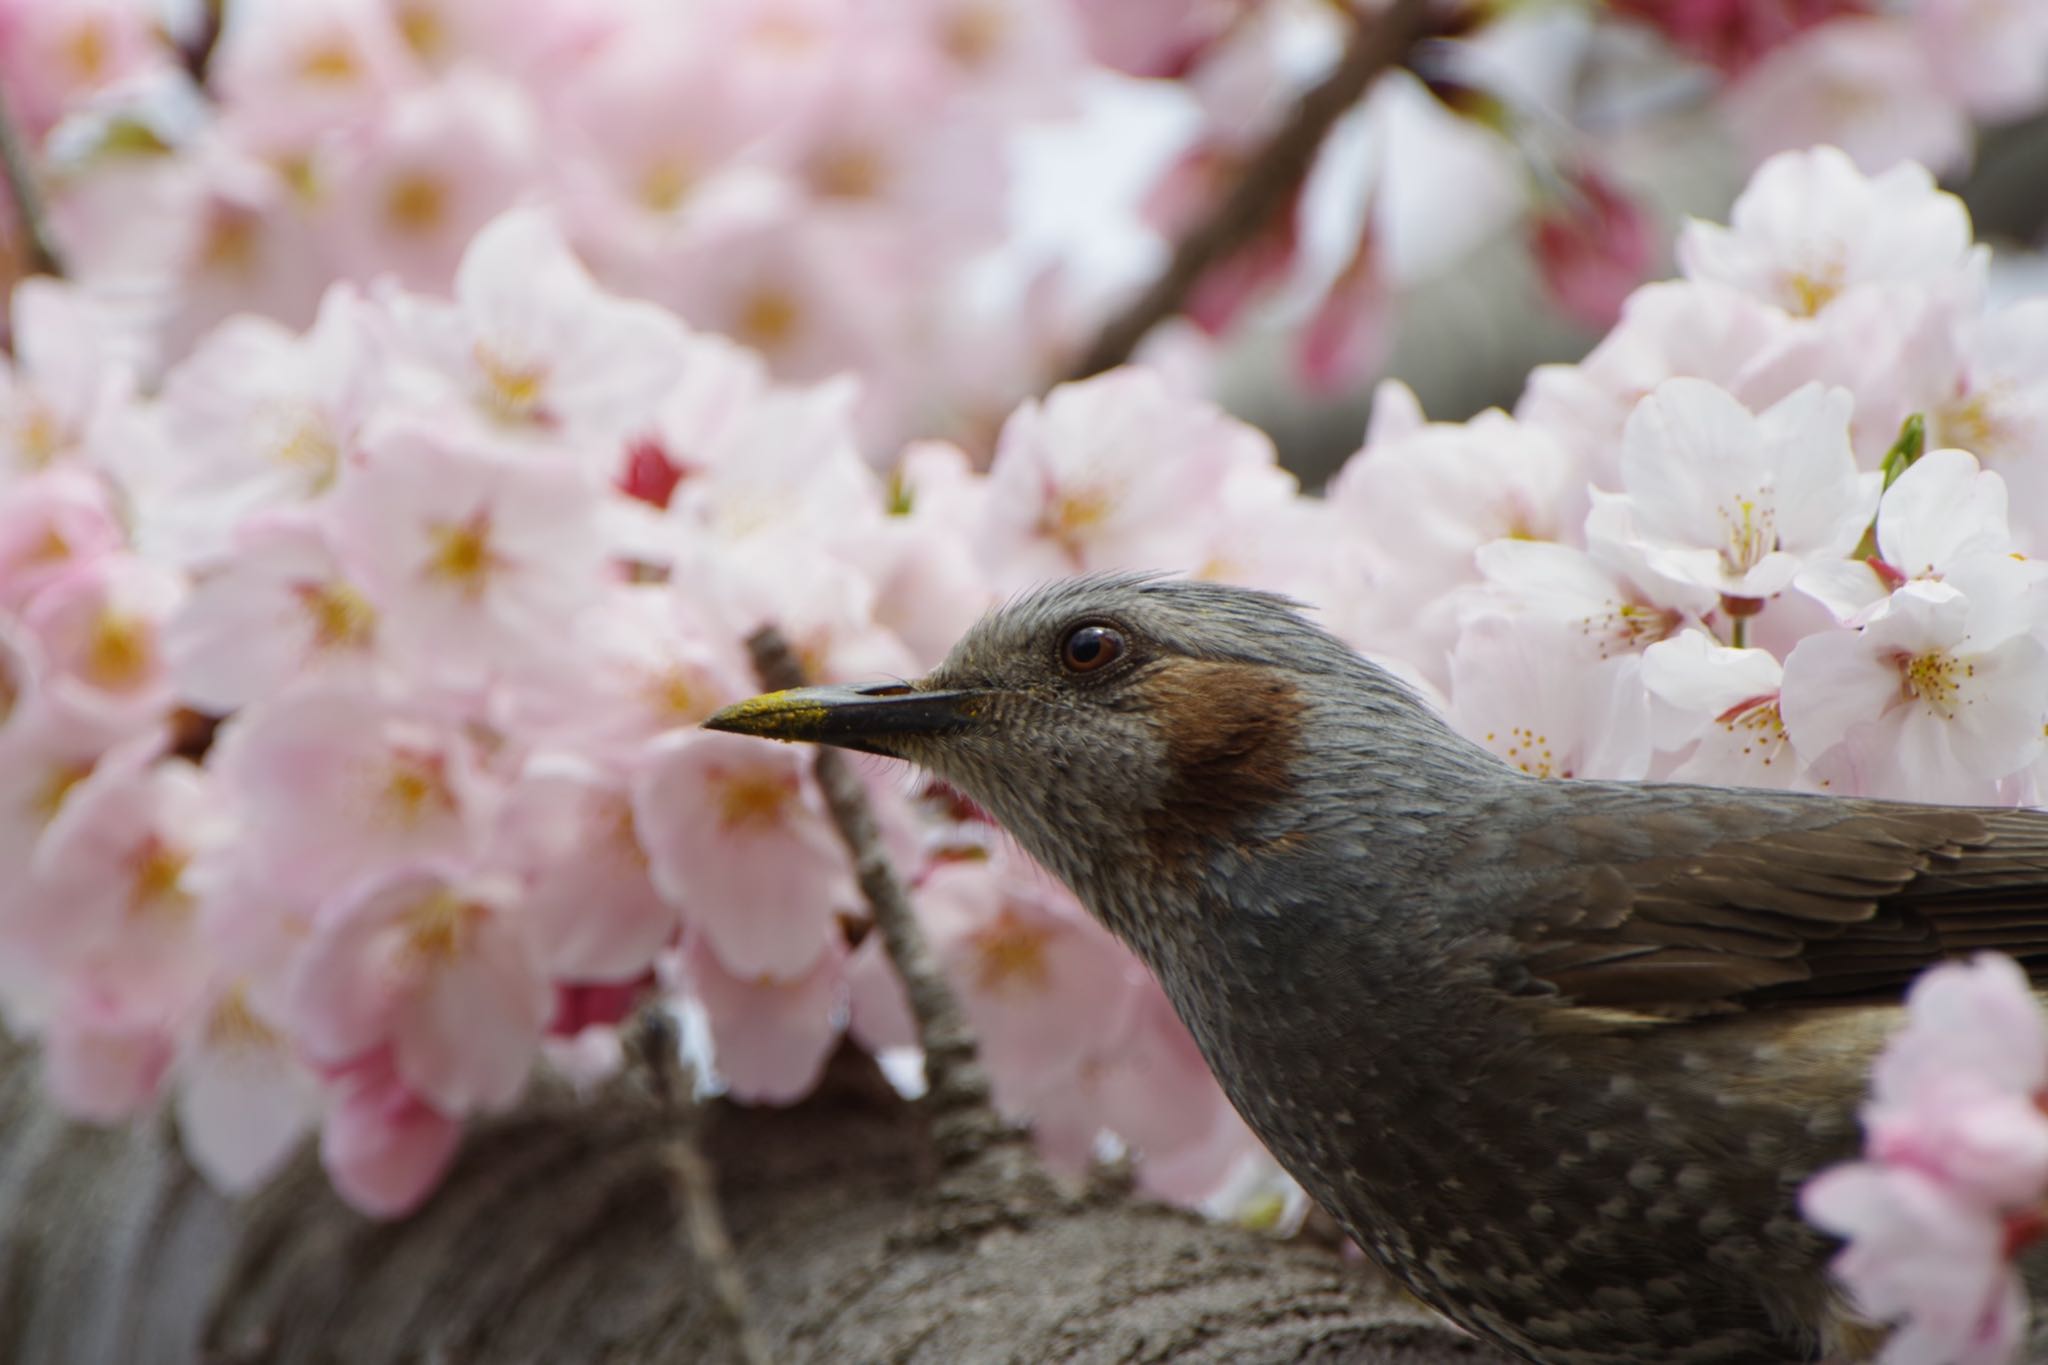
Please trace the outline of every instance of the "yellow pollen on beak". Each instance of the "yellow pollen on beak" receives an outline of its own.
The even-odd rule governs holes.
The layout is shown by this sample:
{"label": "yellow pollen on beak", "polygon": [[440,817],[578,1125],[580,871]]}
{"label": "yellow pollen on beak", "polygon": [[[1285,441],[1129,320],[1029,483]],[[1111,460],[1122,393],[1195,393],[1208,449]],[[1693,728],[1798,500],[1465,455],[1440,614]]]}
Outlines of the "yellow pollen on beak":
{"label": "yellow pollen on beak", "polygon": [[977,981],[984,990],[997,991],[1015,987],[1033,991],[1042,990],[1051,978],[1046,953],[1050,934],[1044,928],[1027,923],[1005,909],[991,925],[974,936]]}

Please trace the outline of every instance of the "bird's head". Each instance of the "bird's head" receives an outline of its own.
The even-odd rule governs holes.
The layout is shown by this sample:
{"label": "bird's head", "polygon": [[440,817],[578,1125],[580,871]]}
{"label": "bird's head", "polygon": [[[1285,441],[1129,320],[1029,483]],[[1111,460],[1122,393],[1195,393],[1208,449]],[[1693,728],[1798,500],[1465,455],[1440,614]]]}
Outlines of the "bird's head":
{"label": "bird's head", "polygon": [[1128,879],[1152,883],[1202,875],[1216,856],[1283,837],[1309,817],[1315,779],[1372,717],[1423,717],[1425,709],[1401,687],[1275,595],[1201,582],[1124,575],[1079,578],[1050,586],[985,615],[932,673],[916,682],[800,689],[764,695],[726,708],[705,722],[709,728],[777,739],[811,741],[906,759],[928,769],[984,806],[1037,858],[1085,894]]}

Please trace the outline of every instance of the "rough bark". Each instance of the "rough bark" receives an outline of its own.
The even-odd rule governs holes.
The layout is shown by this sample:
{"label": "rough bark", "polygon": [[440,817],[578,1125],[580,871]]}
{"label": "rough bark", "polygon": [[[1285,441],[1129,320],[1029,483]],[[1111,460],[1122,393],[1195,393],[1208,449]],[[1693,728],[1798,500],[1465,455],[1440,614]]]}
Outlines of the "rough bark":
{"label": "rough bark", "polygon": [[[472,1135],[451,1178],[420,1213],[400,1223],[374,1224],[339,1205],[310,1156],[258,1196],[238,1205],[211,1193],[186,1166],[162,1125],[96,1131],[59,1120],[37,1098],[32,1055],[0,1049],[0,1359],[25,1365],[268,1365],[272,1362],[518,1363],[731,1361],[737,1348],[682,1232],[670,1158],[674,1117],[622,1091],[581,1103],[550,1093]],[[1371,1271],[1324,1250],[1205,1223],[1107,1188],[1058,1189],[1036,1175],[1014,1143],[939,1174],[922,1118],[849,1051],[811,1102],[785,1111],[714,1105],[701,1122],[760,1338],[775,1361],[1367,1361],[1398,1365],[1496,1359],[1392,1290]]]}

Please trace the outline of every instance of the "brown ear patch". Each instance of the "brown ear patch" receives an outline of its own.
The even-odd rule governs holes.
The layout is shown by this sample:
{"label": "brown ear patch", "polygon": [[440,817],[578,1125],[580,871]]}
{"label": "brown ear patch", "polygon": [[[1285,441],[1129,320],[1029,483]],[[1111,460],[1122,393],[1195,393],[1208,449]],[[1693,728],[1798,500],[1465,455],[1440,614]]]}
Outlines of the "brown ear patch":
{"label": "brown ear patch", "polygon": [[1251,816],[1294,793],[1294,767],[1301,752],[1304,706],[1294,682],[1271,668],[1236,662],[1175,659],[1156,667],[1136,688],[1163,731],[1168,768],[1160,808],[1148,819],[1147,837],[1155,854],[1168,863],[1200,855],[1204,846],[1228,841]]}

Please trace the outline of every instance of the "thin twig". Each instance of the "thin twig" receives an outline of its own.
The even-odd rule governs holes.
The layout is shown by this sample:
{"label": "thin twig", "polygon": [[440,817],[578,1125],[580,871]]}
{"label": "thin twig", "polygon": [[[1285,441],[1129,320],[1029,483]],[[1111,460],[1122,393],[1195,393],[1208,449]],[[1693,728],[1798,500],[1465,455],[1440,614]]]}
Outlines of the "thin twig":
{"label": "thin twig", "polygon": [[28,149],[0,91],[0,167],[4,172],[31,273],[41,273],[62,277],[65,272],[48,227],[47,218]]}
{"label": "thin twig", "polygon": [[224,26],[226,0],[202,0],[194,28],[179,45],[179,55],[188,73],[196,85],[205,87]]}
{"label": "thin twig", "polygon": [[[958,1003],[934,962],[903,886],[890,861],[861,781],[840,753],[821,748],[814,769],[834,823],[854,859],[857,879],[885,948],[904,985],[922,1049],[934,1140],[943,1161],[965,1160],[1020,1136],[994,1110],[988,1078],[979,1062],[975,1040]],[[746,642],[763,686],[777,690],[805,685],[801,664],[780,632],[770,625],[757,632]]]}
{"label": "thin twig", "polygon": [[747,1287],[723,1215],[716,1170],[700,1142],[702,1110],[694,1100],[692,1078],[681,1057],[678,1035],[671,1017],[660,1005],[648,1005],[636,1015],[626,1037],[639,1070],[646,1078],[657,1106],[674,1121],[663,1147],[663,1157],[674,1181],[687,1240],[695,1262],[707,1277],[712,1299],[743,1365],[770,1365],[771,1357],[754,1323]]}
{"label": "thin twig", "polygon": [[1154,326],[1178,312],[1201,277],[1233,251],[1254,239],[1299,189],[1331,127],[1365,94],[1380,73],[1404,59],[1417,41],[1429,32],[1424,18],[1432,0],[1394,0],[1383,13],[1370,17],[1354,14],[1352,38],[1334,70],[1299,98],[1286,119],[1250,158],[1244,178],[1177,245],[1170,260],[1154,282],[1101,328],[1090,346],[1067,377],[1082,379],[1126,362]]}

